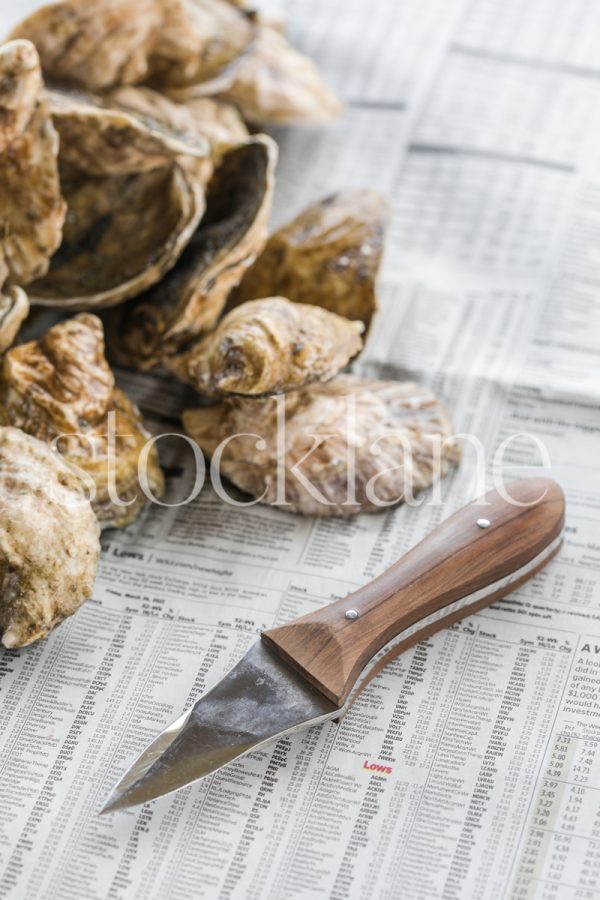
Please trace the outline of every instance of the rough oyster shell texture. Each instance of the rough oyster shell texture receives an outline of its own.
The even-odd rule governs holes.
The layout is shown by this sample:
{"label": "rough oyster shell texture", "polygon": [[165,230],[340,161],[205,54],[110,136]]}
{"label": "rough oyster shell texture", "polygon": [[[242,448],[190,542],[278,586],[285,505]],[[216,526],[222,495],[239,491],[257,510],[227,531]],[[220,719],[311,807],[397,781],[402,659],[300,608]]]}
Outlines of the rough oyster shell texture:
{"label": "rough oyster shell texture", "polygon": [[2,77],[0,88],[0,107],[2,111],[0,134],[0,151],[5,152],[16,139],[22,136],[28,127],[35,112],[40,106],[44,107],[44,92],[39,59],[34,46],[29,41],[17,40],[5,44],[0,47],[0,70]]}
{"label": "rough oyster shell texture", "polygon": [[342,106],[335,94],[324,84],[314,63],[289,45],[278,29],[257,14],[225,0],[94,0],[63,0],[37,10],[13,30],[13,37],[29,38],[38,46],[44,70],[51,78],[100,91],[131,84],[148,83],[181,99],[219,94],[236,105],[247,119],[255,123],[276,122],[318,122],[339,114]]}
{"label": "rough oyster shell texture", "polygon": [[174,135],[182,138],[208,142],[213,155],[218,158],[224,151],[247,140],[250,135],[238,111],[233,105],[208,97],[191,98],[182,102],[178,102],[151,88],[144,86],[124,86],[113,90],[104,96],[104,102],[110,106],[129,112],[155,128],[157,123]]}
{"label": "rough oyster shell texture", "polygon": [[76,91],[53,89],[49,93],[53,121],[60,137],[60,159],[91,175],[116,175],[140,172],[171,164],[177,156],[207,157],[211,151],[208,141],[195,129],[177,130],[173,124],[169,127],[151,115],[103,105],[100,97]]}
{"label": "rough oyster shell texture", "polygon": [[62,620],[73,613],[92,594],[99,555],[99,526],[80,480],[48,445],[12,427],[0,427],[0,630],[4,647],[20,647],[44,637]]}
{"label": "rough oyster shell texture", "polygon": [[[215,406],[186,411],[183,416],[184,428],[210,458],[220,450],[219,471],[237,487],[263,502],[302,514],[347,516],[362,512],[377,512],[427,487],[447,473],[450,465],[458,462],[459,450],[452,438],[451,422],[443,404],[426,388],[413,383],[366,380],[351,376],[340,376],[329,383],[309,386],[280,398],[226,400]],[[278,433],[278,404],[284,404],[285,430]],[[278,466],[278,439],[284,451]]]}
{"label": "rough oyster shell texture", "polygon": [[291,46],[278,29],[265,24],[260,26],[254,46],[232,71],[230,82],[219,94],[221,98],[235,104],[247,121],[255,123],[292,123],[315,124],[329,120],[341,114],[342,105],[336,94],[325,84],[314,62]]}
{"label": "rough oyster shell texture", "polygon": [[86,0],[67,0],[40,7],[14,29],[12,36],[27,38],[37,45],[45,74],[55,79],[70,81],[91,89],[104,89],[116,84],[142,81],[148,76],[148,49],[156,41],[169,5],[168,0],[105,0],[92,4]]}
{"label": "rough oyster shell texture", "polygon": [[387,201],[379,193],[368,190],[348,190],[328,197],[308,208],[270,237],[263,252],[248,272],[230,299],[231,306],[260,297],[283,296],[295,302],[316,305],[349,319],[362,321],[367,328],[377,307],[375,286],[382,255],[385,229],[389,213]]}
{"label": "rough oyster shell texture", "polygon": [[274,169],[277,153],[276,145],[270,138],[259,135],[225,154],[208,186],[206,214],[178,262],[159,285],[117,310],[111,317],[110,330],[111,348],[120,364],[148,370],[201,334],[211,330],[220,316],[232,287],[238,283],[264,245],[272,198]]}
{"label": "rough oyster shell texture", "polygon": [[223,0],[94,0],[64,0],[40,8],[13,29],[13,37],[26,37],[38,46],[44,70],[52,78],[69,81],[94,90],[104,90],[115,86],[150,81],[165,85],[185,85],[213,78],[244,52],[253,40],[254,32],[251,18]]}
{"label": "rough oyster shell texture", "polygon": [[[126,525],[134,519],[147,501],[138,481],[138,462],[143,448],[150,437],[143,425],[139,411],[115,385],[114,376],[105,359],[102,323],[95,315],[82,314],[54,325],[41,339],[12,348],[4,357],[0,380],[0,415],[5,422],[47,442],[55,442],[64,459],[85,474],[96,489],[92,504],[103,527]],[[154,446],[147,458],[147,477],[153,496],[160,496],[165,485]]]}
{"label": "rough oyster shell texture", "polygon": [[23,286],[45,273],[51,256],[60,244],[66,208],[60,190],[57,161],[58,137],[53,126],[43,85],[37,51],[31,43],[20,40],[0,46],[0,284],[8,278],[11,283]]}
{"label": "rough oyster shell texture", "polygon": [[221,77],[237,64],[256,39],[253,17],[234,7],[225,0],[171,0],[165,22],[150,58],[150,81],[161,88],[180,88],[212,81]]}
{"label": "rough oyster shell texture", "polygon": [[300,306],[280,297],[246,302],[232,311],[220,322],[217,329],[182,355],[170,358],[167,362],[168,367],[202,394],[213,396],[232,394],[255,396],[287,392],[313,382],[330,380],[362,350],[362,323],[352,322],[318,307]]}

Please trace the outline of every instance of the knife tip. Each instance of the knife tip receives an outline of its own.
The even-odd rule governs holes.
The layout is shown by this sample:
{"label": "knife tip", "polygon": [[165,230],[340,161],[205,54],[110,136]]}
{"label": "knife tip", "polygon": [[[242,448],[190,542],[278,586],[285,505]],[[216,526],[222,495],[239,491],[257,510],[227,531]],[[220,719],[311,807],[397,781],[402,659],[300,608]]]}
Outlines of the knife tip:
{"label": "knife tip", "polygon": [[127,802],[122,795],[113,793],[105,804],[100,810],[98,814],[100,817],[127,807]]}

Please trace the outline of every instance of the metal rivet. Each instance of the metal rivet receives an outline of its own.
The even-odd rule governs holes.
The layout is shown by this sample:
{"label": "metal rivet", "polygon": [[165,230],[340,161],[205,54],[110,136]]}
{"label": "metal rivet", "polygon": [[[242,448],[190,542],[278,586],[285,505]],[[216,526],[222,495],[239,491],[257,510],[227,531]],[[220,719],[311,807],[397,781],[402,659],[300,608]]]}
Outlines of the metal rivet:
{"label": "metal rivet", "polygon": [[479,528],[485,529],[490,527],[491,523],[489,519],[485,518],[479,518],[476,523]]}
{"label": "metal rivet", "polygon": [[348,609],[345,614],[345,617],[350,620],[356,620],[359,616],[359,614],[357,610],[353,609]]}

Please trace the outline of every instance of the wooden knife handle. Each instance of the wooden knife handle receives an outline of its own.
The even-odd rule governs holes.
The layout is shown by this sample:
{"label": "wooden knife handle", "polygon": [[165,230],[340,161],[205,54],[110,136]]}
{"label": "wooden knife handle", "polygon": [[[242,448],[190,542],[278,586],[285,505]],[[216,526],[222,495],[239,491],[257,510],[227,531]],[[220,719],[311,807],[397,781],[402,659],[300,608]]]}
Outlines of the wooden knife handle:
{"label": "wooden knife handle", "polygon": [[350,595],[288,624],[261,633],[264,641],[337,705],[343,705],[360,672],[383,646],[398,636],[400,650],[488,605],[513,590],[540,570],[558,550],[562,542],[565,504],[563,492],[555,481],[544,478],[528,478],[505,485],[510,501],[494,491],[462,508],[443,522],[423,540],[380,576]]}

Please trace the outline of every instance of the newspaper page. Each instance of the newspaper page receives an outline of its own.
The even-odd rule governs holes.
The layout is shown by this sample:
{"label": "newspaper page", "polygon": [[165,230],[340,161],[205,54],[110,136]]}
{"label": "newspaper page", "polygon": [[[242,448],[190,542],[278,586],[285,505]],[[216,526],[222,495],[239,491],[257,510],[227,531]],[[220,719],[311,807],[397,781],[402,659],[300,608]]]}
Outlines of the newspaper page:
{"label": "newspaper page", "polygon": [[[294,43],[314,57],[348,104],[341,122],[323,129],[275,129],[281,150],[274,222],[280,224],[317,197],[343,186],[375,187],[391,196],[393,219],[380,286],[380,312],[357,370],[372,377],[421,380],[446,400],[460,434],[475,434],[485,447],[488,485],[498,465],[507,477],[548,472],[564,486],[568,504],[567,537],[562,552],[539,576],[494,606],[422,642],[396,659],[373,681],[343,720],[300,732],[239,760],[193,786],[140,808],[99,818],[98,812],[119,777],[152,738],[240,659],[259,631],[337,599],[380,573],[477,491],[475,449],[465,441],[463,462],[443,484],[442,501],[345,520],[300,518],[269,508],[224,505],[207,486],[189,506],[152,506],[127,530],[104,532],[101,570],[93,599],[42,643],[0,655],[0,897],[21,900],[146,900],[319,898],[589,900],[600,896],[600,377],[600,10],[594,0],[415,0],[370,3],[365,0],[292,0],[282,4]],[[158,431],[175,433],[159,443],[168,486],[165,503],[180,502],[194,488],[193,454],[176,432],[179,408],[194,400],[174,392],[166,377],[121,375]]]}

